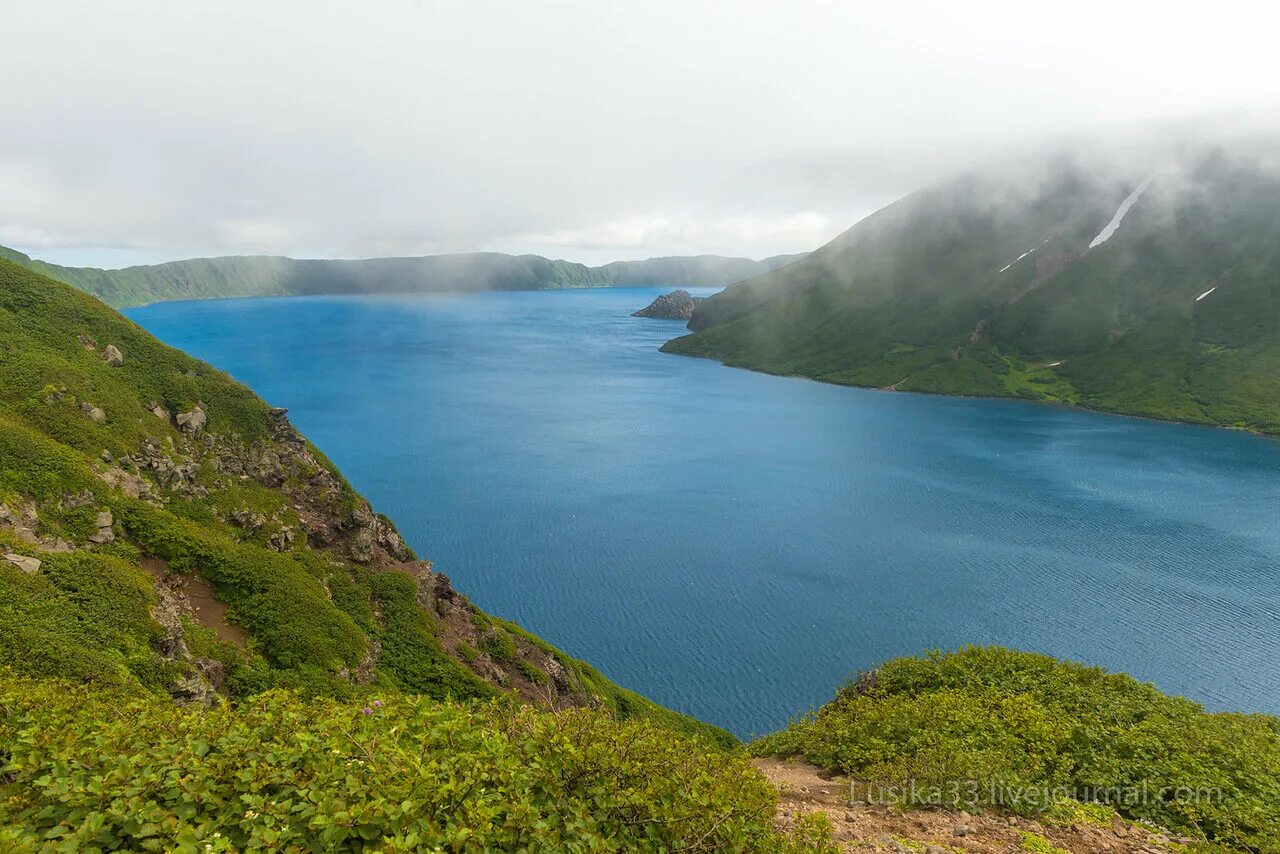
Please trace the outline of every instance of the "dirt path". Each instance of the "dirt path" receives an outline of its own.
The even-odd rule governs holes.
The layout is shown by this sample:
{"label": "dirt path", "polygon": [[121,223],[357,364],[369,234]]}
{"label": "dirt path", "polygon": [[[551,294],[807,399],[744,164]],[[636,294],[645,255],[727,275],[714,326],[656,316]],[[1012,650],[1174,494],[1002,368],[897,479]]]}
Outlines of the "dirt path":
{"label": "dirt path", "polygon": [[218,639],[232,643],[242,648],[246,647],[248,636],[243,628],[227,619],[227,606],[218,599],[211,585],[194,573],[182,574],[170,572],[167,561],[155,556],[143,556],[140,560],[141,565],[159,585],[165,585],[173,594],[181,611],[197,623],[213,630]]}
{"label": "dirt path", "polygon": [[1171,854],[1170,840],[1145,828],[1117,820],[1112,827],[1085,825],[1069,827],[1045,826],[1034,820],[990,812],[973,815],[943,810],[921,810],[902,812],[884,806],[849,803],[849,780],[825,775],[819,769],[802,762],[766,758],[754,760],[755,765],[781,793],[777,822],[783,829],[791,825],[797,816],[816,811],[825,812],[835,826],[836,837],[848,851],[886,851],[940,854],[967,852],[974,854],[1014,854],[1025,851],[1023,834],[1036,834],[1060,849],[1077,854]]}

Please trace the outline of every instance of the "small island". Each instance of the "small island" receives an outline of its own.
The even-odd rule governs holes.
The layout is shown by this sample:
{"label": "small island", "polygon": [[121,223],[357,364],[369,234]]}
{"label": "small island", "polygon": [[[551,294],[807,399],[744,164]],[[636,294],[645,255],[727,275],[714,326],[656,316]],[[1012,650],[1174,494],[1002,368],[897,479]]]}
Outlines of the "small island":
{"label": "small island", "polygon": [[679,289],[668,294],[662,295],[656,299],[646,308],[633,312],[632,316],[663,319],[682,320],[689,320],[698,304],[704,301],[705,297],[693,297],[687,290]]}

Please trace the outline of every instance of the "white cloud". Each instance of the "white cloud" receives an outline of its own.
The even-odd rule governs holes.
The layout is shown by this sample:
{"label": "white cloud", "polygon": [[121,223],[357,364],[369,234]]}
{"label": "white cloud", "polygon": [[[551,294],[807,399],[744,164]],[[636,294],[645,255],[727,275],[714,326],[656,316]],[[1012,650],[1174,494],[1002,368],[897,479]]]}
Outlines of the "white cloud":
{"label": "white cloud", "polygon": [[519,236],[516,241],[522,245],[552,247],[568,250],[613,250],[618,257],[633,257],[656,246],[671,247],[683,254],[696,253],[710,247],[756,247],[754,255],[761,256],[788,251],[787,247],[814,247],[830,239],[840,230],[828,216],[813,211],[789,214],[732,215],[728,216],[664,215],[655,214],[634,216],[581,227]]}
{"label": "white cloud", "polygon": [[236,218],[217,223],[217,230],[221,244],[232,247],[237,247],[246,252],[278,252],[287,251],[296,240],[301,230],[296,223],[288,223],[263,219],[247,218]]}
{"label": "white cloud", "polygon": [[967,160],[989,158],[995,148],[1063,131],[1090,131],[1199,111],[1280,104],[1272,43],[1280,11],[1253,3],[1220,1],[1211,11],[1152,3],[1077,2],[1068,16],[1011,2],[854,4],[817,0],[659,0],[622,7],[579,0],[447,2],[301,0],[156,3],[151,0],[6,0],[0,74],[0,234],[37,236],[47,246],[128,247],[157,259],[193,252],[273,251],[329,257],[476,249],[601,253],[616,247],[647,255],[697,251],[752,255],[803,250],[884,202]]}

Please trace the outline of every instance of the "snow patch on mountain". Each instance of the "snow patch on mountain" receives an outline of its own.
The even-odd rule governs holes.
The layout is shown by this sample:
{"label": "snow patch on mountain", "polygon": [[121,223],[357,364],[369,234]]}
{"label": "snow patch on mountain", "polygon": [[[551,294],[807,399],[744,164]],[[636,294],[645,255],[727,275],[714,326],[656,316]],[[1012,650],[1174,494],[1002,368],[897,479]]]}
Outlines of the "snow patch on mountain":
{"label": "snow patch on mountain", "polygon": [[1097,236],[1089,244],[1090,250],[1104,243],[1114,235],[1124,217],[1148,187],[1153,179],[1149,177],[1141,183],[1123,200],[1112,218]]}
{"label": "snow patch on mountain", "polygon": [[1013,261],[1001,268],[998,272],[1003,273],[1045,244],[1052,240],[1054,235],[1050,235],[1044,239],[1041,243],[1024,252]]}
{"label": "snow patch on mountain", "polygon": [[998,271],[1002,273],[1006,271],[1014,265],[1033,252],[1039,247],[1033,247],[1020,255],[1014,260]]}

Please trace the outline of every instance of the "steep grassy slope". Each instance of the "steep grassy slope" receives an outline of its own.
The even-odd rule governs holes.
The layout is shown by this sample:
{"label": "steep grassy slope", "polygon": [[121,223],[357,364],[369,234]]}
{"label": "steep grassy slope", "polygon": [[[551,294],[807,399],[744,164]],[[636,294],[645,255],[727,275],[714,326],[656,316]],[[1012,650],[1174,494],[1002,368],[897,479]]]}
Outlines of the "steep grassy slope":
{"label": "steep grassy slope", "polygon": [[[731,365],[855,385],[952,394],[1024,397],[1119,412],[1280,432],[1280,175],[1249,158],[1203,149],[1115,173],[1063,159],[1039,162],[1030,173],[972,175],[908,197],[868,218],[808,257],[781,270],[736,285],[701,305],[689,325],[694,334],[667,343],[668,352],[717,358]],[[1130,194],[1142,190],[1109,239],[1091,246]]]}
{"label": "steep grassy slope", "polygon": [[801,756],[820,767],[854,776],[865,799],[908,806],[995,807],[1027,815],[1076,817],[1081,803],[1105,805],[1134,820],[1144,820],[1206,844],[1208,850],[1280,852],[1280,719],[1264,715],[1210,714],[1191,701],[1170,697],[1130,677],[1036,655],[995,648],[971,648],[952,654],[893,660],[846,686],[828,706],[751,746],[756,755]]}
{"label": "steep grassy slope", "polygon": [[517,290],[628,285],[719,286],[778,268],[800,256],[777,256],[759,261],[710,255],[662,258],[616,263],[595,267],[533,255],[514,256],[497,253],[471,253],[420,257],[355,260],[301,260],[270,256],[236,256],[187,260],[113,270],[65,267],[33,259],[17,251],[0,246],[0,256],[97,296],[111,306],[122,307],[166,300],[281,295]]}
{"label": "steep grassy slope", "polygon": [[390,521],[373,513],[326,459],[290,426],[287,416],[213,368],[165,346],[91,296],[0,260],[0,664],[30,676],[53,676],[210,701],[219,694],[240,699],[277,686],[344,698],[397,689],[437,698],[512,696],[545,706],[586,706],[655,721],[724,744],[728,735],[666,710],[618,686],[516,626],[481,613],[405,546]]}

